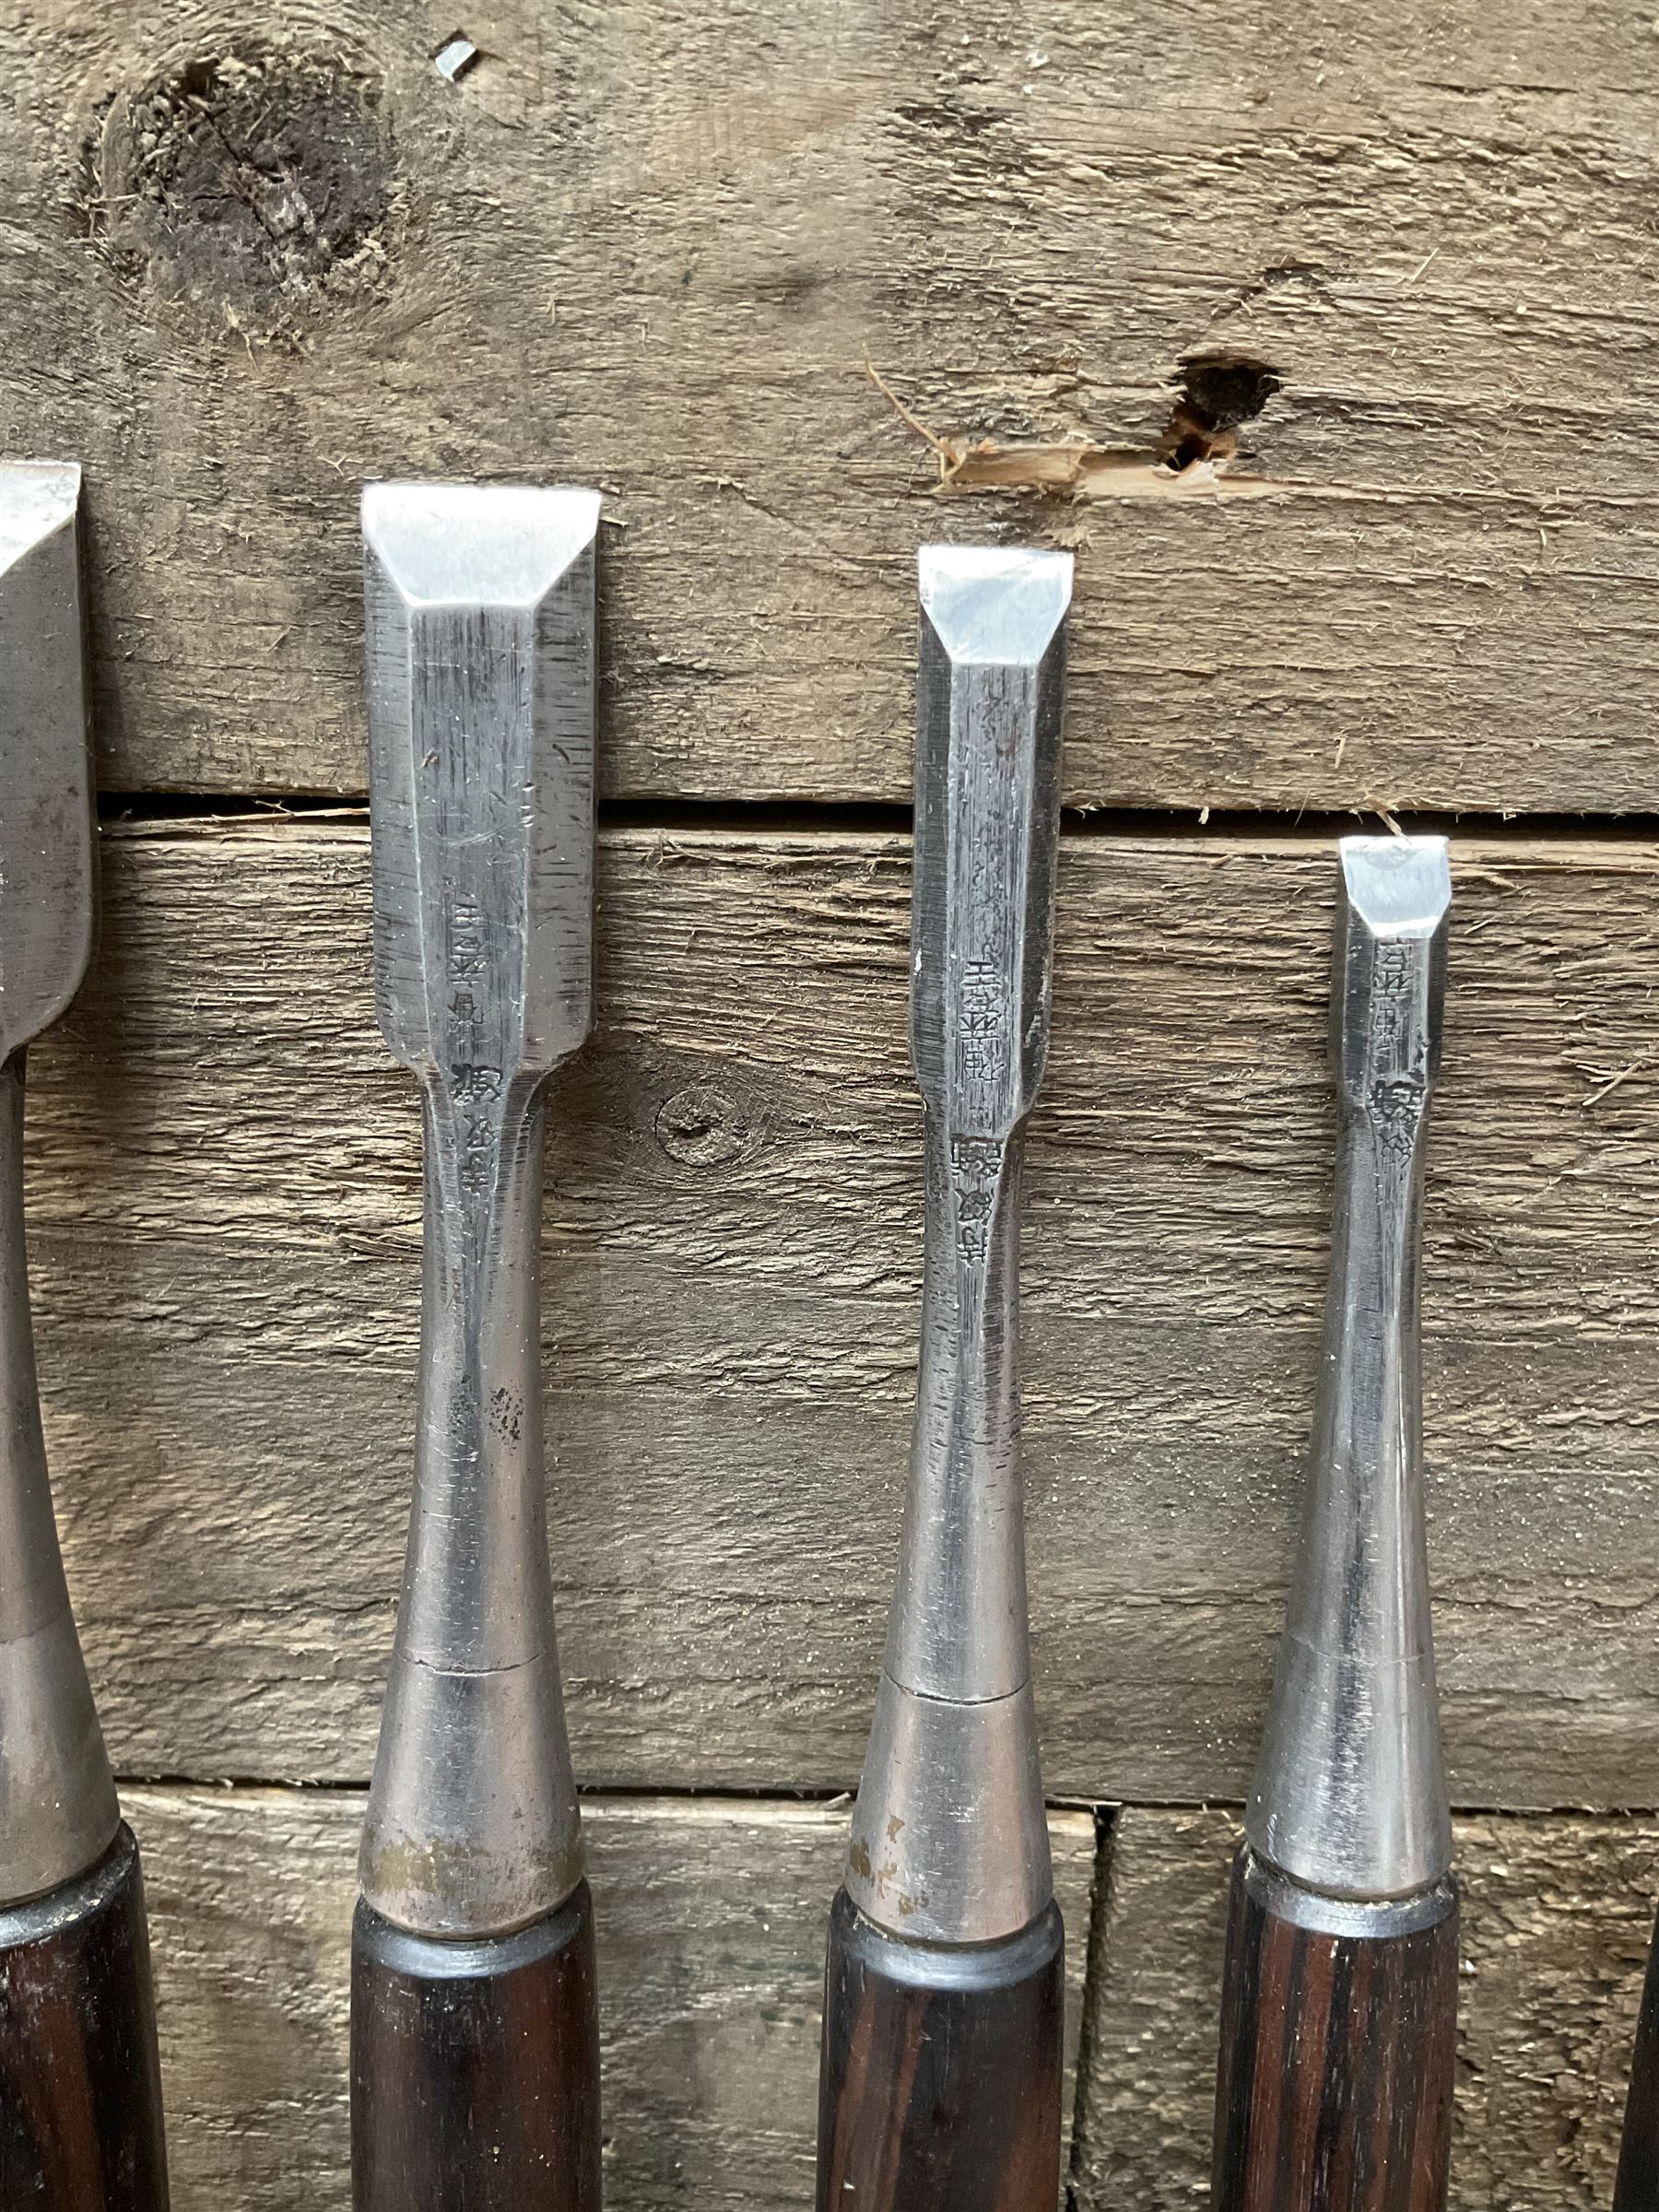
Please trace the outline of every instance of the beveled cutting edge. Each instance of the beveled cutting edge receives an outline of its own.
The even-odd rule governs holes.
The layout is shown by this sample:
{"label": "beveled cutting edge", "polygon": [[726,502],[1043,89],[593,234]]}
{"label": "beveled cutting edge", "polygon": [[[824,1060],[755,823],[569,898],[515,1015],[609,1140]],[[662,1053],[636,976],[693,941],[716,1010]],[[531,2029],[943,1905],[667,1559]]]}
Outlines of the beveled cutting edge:
{"label": "beveled cutting edge", "polygon": [[41,1420],[29,1304],[24,1219],[23,1141],[26,1046],[63,1013],[85,976],[96,924],[95,822],[84,664],[78,547],[80,470],[70,464],[0,464],[0,1906],[23,1902],[85,1875],[111,1846],[119,1827],[119,1806],[72,1614],[58,1544]]}
{"label": "beveled cutting edge", "polygon": [[922,1346],[908,1493],[884,1665],[853,1821],[846,1888],[863,1915],[890,1933],[919,1942],[982,1943],[1019,1931],[1045,1912],[1053,1891],[1030,1675],[1018,1402],[1018,1272],[1022,1131],[1041,1078],[1048,1034],[1066,615],[1074,564],[1065,553],[937,547],[922,549],[912,922],[912,1050],[924,1108],[926,1213]]}
{"label": "beveled cutting edge", "polygon": [[425,1139],[422,1347],[413,1510],[396,1636],[359,1865],[364,1898],[385,1920],[425,1936],[474,1936],[509,1932],[554,1911],[582,1879],[582,1844],[560,1691],[547,1537],[540,1371],[539,1282],[545,1082],[590,1028],[594,736],[594,556],[598,495],[570,489],[379,484],[364,494],[377,1011],[388,1046],[421,1079]]}
{"label": "beveled cutting edge", "polygon": [[1305,1888],[1344,1900],[1405,1899],[1441,1882],[1451,1867],[1452,1836],[1441,1748],[1424,1518],[1418,1292],[1421,1203],[1429,1101],[1440,1062],[1451,874],[1443,837],[1343,839],[1343,883],[1332,996],[1332,1053],[1340,1115],[1330,1275],[1318,1406],[1300,1536],[1269,1719],[1244,1826],[1253,1852]]}

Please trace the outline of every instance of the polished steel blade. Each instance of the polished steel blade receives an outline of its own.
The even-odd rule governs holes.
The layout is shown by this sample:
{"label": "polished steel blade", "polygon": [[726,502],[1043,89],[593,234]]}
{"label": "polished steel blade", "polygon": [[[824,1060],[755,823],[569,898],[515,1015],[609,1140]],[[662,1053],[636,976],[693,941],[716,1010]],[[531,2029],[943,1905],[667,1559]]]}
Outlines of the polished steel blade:
{"label": "polished steel blade", "polygon": [[6,1058],[55,1020],[77,991],[89,959],[96,923],[94,813],[84,661],[78,543],[80,470],[70,464],[0,464],[0,1059]]}
{"label": "polished steel blade", "polygon": [[0,1906],[48,1892],[89,1870],[113,1841],[120,1813],[72,1615],[60,1558],[40,1416],[28,1287],[23,1198],[24,1047],[67,1006],[88,966],[96,921],[95,837],[77,543],[80,473],[73,465],[0,464]]}
{"label": "polished steel blade", "polygon": [[1073,572],[1067,554],[936,547],[922,550],[912,935],[912,1053],[925,1108],[926,1218],[922,1353],[905,1522],[874,1724],[853,1827],[847,1888],[861,1912],[891,1932],[924,1942],[984,1942],[1025,1927],[1049,1906],[1052,1880],[1030,1675],[1018,1421],[1018,1282],[1021,1139],[1047,1053],[1066,613]]}
{"label": "polished steel blade", "polygon": [[1346,838],[1332,1001],[1332,1058],[1341,1115],[1320,1394],[1300,1543],[1269,1720],[1245,1824],[1253,1853],[1307,1888],[1344,1900],[1407,1898],[1441,1881],[1451,1864],[1451,1830],[1441,1750],[1424,1520],[1418,1293],[1424,1151],[1430,1091],[1439,1068],[1451,882],[1446,841],[1430,838]]}
{"label": "polished steel blade", "polygon": [[421,1079],[425,1111],[426,1212],[420,1406],[409,1548],[362,1855],[363,1894],[384,1917],[419,1933],[461,1936],[504,1932],[554,1910],[582,1879],[582,1852],[559,1688],[546,1534],[539,1351],[539,1256],[545,1079],[590,1026],[594,747],[594,558],[599,500],[589,491],[401,484],[371,486],[364,496],[377,1005],[388,1045]]}

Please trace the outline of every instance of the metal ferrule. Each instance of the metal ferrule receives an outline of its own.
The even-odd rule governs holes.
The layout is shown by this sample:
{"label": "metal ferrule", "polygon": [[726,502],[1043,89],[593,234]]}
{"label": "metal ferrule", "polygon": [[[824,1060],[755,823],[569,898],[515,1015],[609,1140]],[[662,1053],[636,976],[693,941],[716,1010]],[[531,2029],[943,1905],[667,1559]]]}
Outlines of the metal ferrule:
{"label": "metal ferrule", "polygon": [[1017,1933],[1048,1908],[1053,1886],[1030,1675],[1018,1439],[1018,1301],[1021,1143],[1046,1054],[1069,557],[932,547],[921,553],[922,625],[912,933],[912,1056],[925,1110],[925,1225],[923,1333],[909,1488],[883,1671],[853,1828],[846,1888],[862,1913],[893,1934],[926,1943],[982,1942]]}
{"label": "metal ferrule", "polygon": [[1430,1089],[1438,1070],[1450,877],[1443,838],[1343,840],[1344,899],[1336,944],[1332,1042],[1340,1111],[1330,1279],[1312,1467],[1266,1735],[1245,1822],[1254,1853],[1298,1884],[1337,1899],[1384,1900],[1431,1889],[1451,1868],[1451,1827],[1441,1751],[1423,1502],[1418,1279],[1424,1142]]}
{"label": "metal ferrule", "polygon": [[593,556],[598,501],[587,494],[388,485],[366,494],[378,1009],[386,1040],[423,1081],[425,1194],[421,1373],[412,1519],[396,1636],[359,1865],[364,1897],[383,1918],[415,1933],[461,1937],[506,1933],[554,1912],[582,1879],[582,1842],[560,1691],[547,1550],[541,1405],[539,1265],[546,1081],[589,1027],[593,816]]}
{"label": "metal ferrule", "polygon": [[1315,1934],[1357,1941],[1378,1942],[1409,1936],[1439,1924],[1458,1908],[1457,1886],[1449,1875],[1433,1884],[1401,1896],[1377,1899],[1349,1899],[1302,1887],[1260,1859],[1246,1845],[1241,1853],[1241,1874],[1246,1893],[1275,1918]]}
{"label": "metal ferrule", "polygon": [[6,795],[0,818],[0,1908],[39,1897],[87,1874],[107,1852],[120,1824],[116,1795],[69,1603],[57,1538],[41,1427],[27,1272],[23,1156],[26,1044],[59,1017],[79,986],[90,955],[96,915],[95,838],[83,662],[78,550],[79,470],[69,464],[0,464],[0,763]]}

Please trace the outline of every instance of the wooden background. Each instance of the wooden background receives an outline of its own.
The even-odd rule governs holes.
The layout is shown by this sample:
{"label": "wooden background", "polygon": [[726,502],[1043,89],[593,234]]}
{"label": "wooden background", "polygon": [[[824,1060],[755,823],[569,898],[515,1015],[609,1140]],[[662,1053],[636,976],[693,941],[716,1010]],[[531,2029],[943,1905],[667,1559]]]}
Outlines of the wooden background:
{"label": "wooden background", "polygon": [[[1074,2002],[1068,2185],[1077,2212],[1203,2202],[1226,1858],[1260,1724],[1309,1424],[1329,1193],[1323,1026],[1336,830],[1456,819],[1453,977],[1429,1220],[1427,1346],[1433,1546],[1447,1738],[1467,1900],[1455,2206],[1604,2207],[1659,1862],[1658,1255],[1659,522],[1653,464],[1659,219],[1659,29],[1650,0],[492,0],[481,6],[38,0],[0,11],[0,447],[85,464],[107,909],[94,979],[32,1062],[31,1235],[42,1378],[69,1568],[112,1748],[148,1862],[180,2212],[345,2206],[344,1971],[353,1862],[396,1585],[413,1422],[420,1194],[417,1100],[376,1039],[371,1009],[357,488],[389,472],[584,481],[605,490],[599,1025],[559,1088],[546,1211],[549,1482],[567,1673],[601,1925],[610,2203],[774,2212],[809,2202],[820,1942],[872,1698],[906,1447],[919,1285],[920,1163],[904,1009],[914,547],[937,536],[1064,544],[1077,553],[1053,1053],[1031,1141],[1025,1335],[1034,1630]],[[430,59],[458,28],[484,52],[456,85]]]}

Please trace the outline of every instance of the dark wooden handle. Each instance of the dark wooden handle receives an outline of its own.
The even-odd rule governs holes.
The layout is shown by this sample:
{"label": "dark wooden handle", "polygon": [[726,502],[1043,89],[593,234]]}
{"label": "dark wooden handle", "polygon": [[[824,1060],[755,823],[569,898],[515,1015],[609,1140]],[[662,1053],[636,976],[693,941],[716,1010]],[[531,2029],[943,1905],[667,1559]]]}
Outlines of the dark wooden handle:
{"label": "dark wooden handle", "polygon": [[1064,1999],[1064,1928],[1057,1906],[1016,1937],[986,1946],[955,1948],[903,1944],[863,1919],[843,1889],[830,1917],[820,2088],[817,2205],[821,2212],[1055,2212],[1059,2182]]}
{"label": "dark wooden handle", "polygon": [[135,1840],[124,1824],[107,1853],[89,1875],[41,1900],[0,1912],[0,2206],[52,2212],[166,2212],[169,2202],[159,2073],[142,1877]]}
{"label": "dark wooden handle", "polygon": [[1659,1927],[1656,1924],[1653,1944],[1651,1947],[1636,2034],[1612,2212],[1654,2212],[1659,2206]]}
{"label": "dark wooden handle", "polygon": [[477,1941],[453,1941],[410,1935],[359,1903],[354,1919],[351,1997],[351,2121],[354,2205],[359,2212],[599,2212],[601,2149],[597,1997],[591,1893],[584,1881],[558,1912],[519,1934]]}
{"label": "dark wooden handle", "polygon": [[1458,1972],[1457,1894],[1450,1880],[1424,1898],[1388,1909],[1394,1932],[1365,1933],[1368,1913],[1301,1895],[1254,1860],[1246,1847],[1235,1863],[1223,1999],[1213,2175],[1213,2212],[1442,2212],[1448,2185]]}

